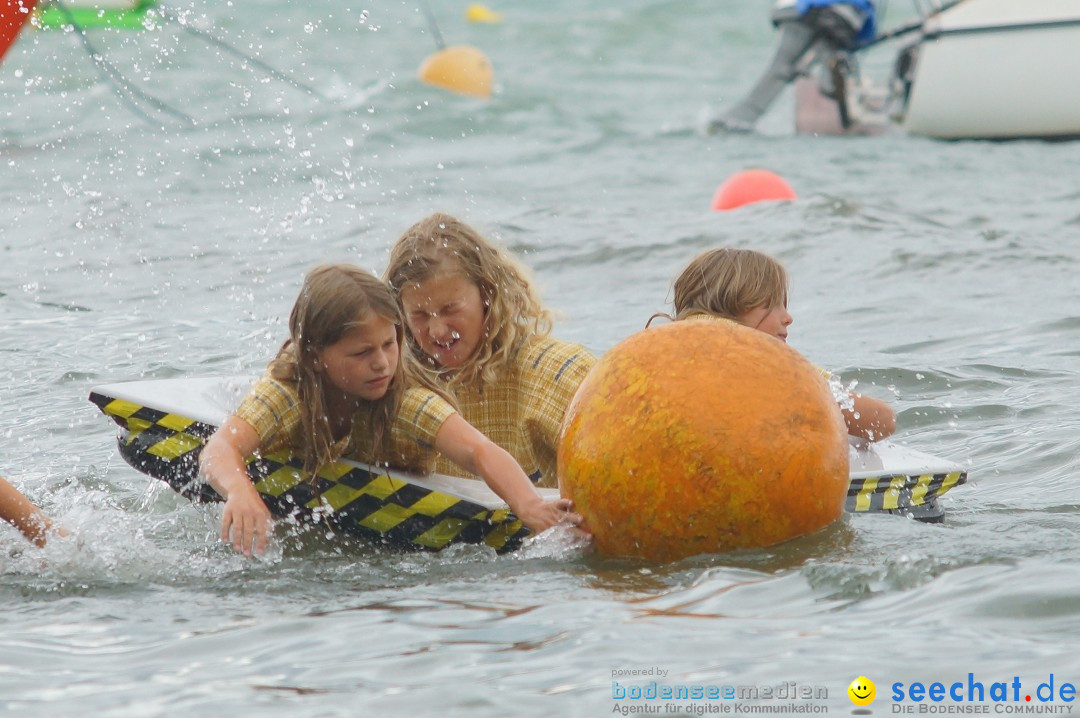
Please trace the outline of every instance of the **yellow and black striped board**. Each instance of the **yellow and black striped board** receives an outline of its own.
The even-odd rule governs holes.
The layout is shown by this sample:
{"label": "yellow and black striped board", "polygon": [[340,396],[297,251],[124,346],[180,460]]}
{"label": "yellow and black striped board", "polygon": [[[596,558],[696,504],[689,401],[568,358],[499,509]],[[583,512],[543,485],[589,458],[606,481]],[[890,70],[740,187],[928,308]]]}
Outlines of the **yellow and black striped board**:
{"label": "yellow and black striped board", "polygon": [[[416,477],[348,461],[339,461],[321,470],[317,484],[307,480],[300,460],[285,453],[249,459],[248,472],[272,514],[314,524],[320,514],[336,529],[401,548],[439,550],[455,543],[486,544],[500,553],[516,549],[530,532],[481,481],[448,477]],[[184,391],[175,381],[163,380],[95,387],[89,399],[120,426],[119,451],[126,461],[141,472],[164,481],[181,494],[195,501],[221,501],[220,496],[199,477],[197,463],[203,444],[225,418],[230,407],[206,420],[206,392],[227,402],[236,392],[195,379],[187,383],[193,411],[176,411],[167,405],[182,397],[171,390]],[[147,406],[155,401],[131,398],[154,385],[163,392],[161,409]],[[230,380],[239,385],[249,385],[251,380]],[[202,421],[184,414],[204,415]]]}
{"label": "yellow and black striped board", "polygon": [[[420,477],[346,461],[337,462],[321,472],[317,484],[306,480],[299,460],[285,453],[250,459],[248,471],[272,513],[308,522],[323,514],[339,530],[406,548],[438,550],[455,543],[483,543],[501,552],[516,549],[530,532],[480,480],[444,476]],[[139,471],[164,481],[186,497],[196,501],[220,501],[218,494],[198,477],[197,462],[203,444],[249,390],[254,377],[219,377],[138,381],[93,388],[89,399],[120,426],[119,449],[125,460]],[[943,520],[944,511],[937,498],[968,479],[966,470],[957,464],[889,442],[852,446],[851,477],[845,509],[852,513],[892,513],[932,522]],[[550,498],[558,494],[555,490],[541,489]]]}
{"label": "yellow and black striped board", "polygon": [[937,499],[954,487],[967,482],[967,470],[955,463],[890,442],[879,442],[853,447],[850,458],[850,481],[845,508],[850,513],[888,513],[902,515],[929,522],[941,522],[944,517],[944,510]]}

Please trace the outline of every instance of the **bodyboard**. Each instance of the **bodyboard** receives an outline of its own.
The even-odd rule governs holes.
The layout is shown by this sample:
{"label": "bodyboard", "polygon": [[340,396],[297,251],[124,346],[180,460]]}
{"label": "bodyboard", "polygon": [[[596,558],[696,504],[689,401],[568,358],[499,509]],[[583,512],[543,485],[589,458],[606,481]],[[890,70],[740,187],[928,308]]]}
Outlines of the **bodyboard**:
{"label": "bodyboard", "polygon": [[[529,530],[481,480],[440,475],[418,476],[341,459],[322,470],[316,483],[306,480],[300,459],[285,452],[248,458],[248,472],[272,514],[308,523],[324,518],[337,530],[408,549],[439,550],[455,543],[485,544],[503,553],[514,549],[529,535]],[[253,376],[134,381],[100,386],[92,389],[89,399],[120,426],[118,445],[122,457],[137,470],[168,483],[175,490],[194,501],[221,501],[220,496],[198,476],[198,456],[210,435],[224,422],[253,385]],[[850,480],[845,509],[852,514],[891,513],[931,522],[943,520],[944,512],[937,498],[967,480],[967,471],[959,464],[891,442],[851,445]],[[539,489],[546,498],[557,498],[556,489]]]}

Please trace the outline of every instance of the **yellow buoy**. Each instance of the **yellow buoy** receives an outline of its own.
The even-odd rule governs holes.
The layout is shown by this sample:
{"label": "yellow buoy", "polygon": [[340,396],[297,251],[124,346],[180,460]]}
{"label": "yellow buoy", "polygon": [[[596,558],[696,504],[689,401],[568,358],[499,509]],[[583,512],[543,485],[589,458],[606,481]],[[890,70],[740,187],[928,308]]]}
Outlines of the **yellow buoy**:
{"label": "yellow buoy", "polygon": [[771,545],[820,529],[841,517],[848,484],[848,445],[842,415],[819,371],[795,351],[773,337],[731,322],[690,320],[647,329],[623,341],[602,357],[581,386],[565,415],[558,453],[558,476],[563,495],[572,499],[594,536],[597,552],[609,556],[634,556],[657,561],[675,560],[697,554]]}
{"label": "yellow buoy", "polygon": [[467,20],[471,22],[495,24],[501,22],[503,18],[502,14],[494,11],[482,4],[475,3],[467,6],[465,15]]}
{"label": "yellow buoy", "polygon": [[492,93],[493,73],[491,62],[482,52],[472,46],[460,45],[445,48],[428,57],[419,69],[419,76],[422,81],[461,94],[482,97],[490,97]]}

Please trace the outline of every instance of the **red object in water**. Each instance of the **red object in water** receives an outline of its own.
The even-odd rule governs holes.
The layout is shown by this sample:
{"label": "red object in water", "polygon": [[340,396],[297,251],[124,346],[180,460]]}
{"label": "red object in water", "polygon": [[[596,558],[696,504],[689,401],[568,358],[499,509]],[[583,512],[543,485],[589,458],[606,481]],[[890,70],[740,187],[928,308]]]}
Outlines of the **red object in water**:
{"label": "red object in water", "polygon": [[8,49],[29,17],[36,3],[36,0],[0,0],[0,61],[4,56]]}
{"label": "red object in water", "polygon": [[773,172],[762,169],[752,169],[737,173],[728,178],[717,190],[713,198],[711,208],[716,211],[732,210],[750,203],[765,201],[792,200],[797,199],[797,195],[787,181]]}

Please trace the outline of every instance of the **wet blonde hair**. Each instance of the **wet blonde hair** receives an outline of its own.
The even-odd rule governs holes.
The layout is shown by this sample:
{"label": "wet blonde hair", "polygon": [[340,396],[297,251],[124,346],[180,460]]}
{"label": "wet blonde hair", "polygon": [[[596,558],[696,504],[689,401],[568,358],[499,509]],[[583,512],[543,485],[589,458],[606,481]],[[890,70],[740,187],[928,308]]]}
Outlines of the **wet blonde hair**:
{"label": "wet blonde hair", "polygon": [[[436,213],[411,226],[395,244],[384,276],[400,307],[402,291],[440,274],[460,273],[479,288],[485,314],[483,337],[475,353],[449,380],[450,385],[493,382],[500,372],[513,365],[516,353],[528,338],[550,334],[552,322],[549,312],[543,308],[527,271],[505,252],[484,238],[470,226],[449,215]],[[409,344],[415,356],[429,367],[439,369],[434,359],[426,355],[406,328]]]}
{"label": "wet blonde hair", "polygon": [[786,306],[788,295],[788,276],[782,265],[775,259],[755,250],[732,248],[718,248],[704,252],[692,260],[673,283],[673,315],[656,314],[650,320],[660,316],[675,320],[681,320],[697,315],[717,316],[735,320],[754,308]]}
{"label": "wet blonde hair", "polygon": [[403,323],[398,305],[388,287],[373,274],[350,264],[327,264],[314,267],[308,273],[289,317],[290,336],[268,368],[272,378],[296,384],[299,397],[303,445],[304,468],[314,481],[319,470],[339,457],[333,455],[333,439],[325,397],[326,388],[324,374],[315,370],[315,360],[320,351],[342,339],[346,332],[376,315],[395,324],[399,358],[386,394],[378,400],[366,402],[370,411],[371,443],[374,457],[389,457],[390,429],[397,415],[406,386],[420,384],[443,394],[434,381],[400,351],[404,332]]}

